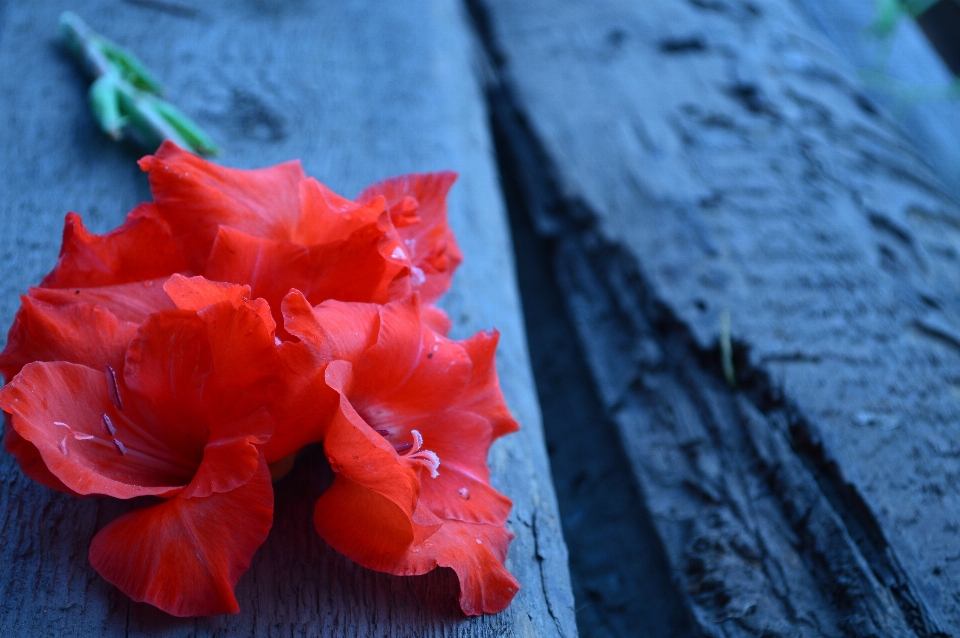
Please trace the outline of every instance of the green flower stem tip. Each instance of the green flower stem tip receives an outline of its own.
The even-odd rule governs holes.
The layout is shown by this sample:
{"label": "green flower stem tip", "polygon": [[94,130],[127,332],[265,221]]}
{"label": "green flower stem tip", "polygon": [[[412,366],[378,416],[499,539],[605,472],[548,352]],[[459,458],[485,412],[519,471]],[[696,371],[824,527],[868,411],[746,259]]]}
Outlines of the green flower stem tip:
{"label": "green flower stem tip", "polygon": [[120,140],[129,132],[151,150],[155,150],[163,140],[169,139],[186,149],[201,155],[214,155],[219,153],[217,146],[202,129],[171,104],[160,97],[163,89],[159,81],[134,54],[92,31],[75,13],[65,11],[60,18],[61,35],[67,47],[93,79],[89,94],[91,109],[100,126],[112,139]]}

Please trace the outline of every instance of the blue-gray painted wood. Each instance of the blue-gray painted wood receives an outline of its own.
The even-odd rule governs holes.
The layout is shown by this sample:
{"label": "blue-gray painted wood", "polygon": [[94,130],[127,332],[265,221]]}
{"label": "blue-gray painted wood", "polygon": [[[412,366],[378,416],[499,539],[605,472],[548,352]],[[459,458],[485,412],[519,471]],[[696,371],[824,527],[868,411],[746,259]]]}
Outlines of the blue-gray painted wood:
{"label": "blue-gray painted wood", "polygon": [[17,297],[52,267],[58,250],[63,216],[69,209],[81,213],[93,231],[103,232],[118,224],[133,205],[149,197],[146,178],[135,165],[140,150],[110,142],[95,126],[86,102],[87,81],[56,41],[57,16],[68,8],[81,14],[92,27],[135,51],[168,85],[168,98],[197,120],[223,145],[223,164],[252,168],[300,157],[307,172],[348,197],[375,180],[403,172],[454,169],[461,175],[450,196],[450,215],[466,259],[444,304],[453,317],[458,338],[494,326],[503,333],[497,364],[509,405],[522,425],[522,431],[497,443],[491,454],[494,484],[515,501],[509,525],[516,535],[507,564],[523,587],[510,609],[498,615],[466,620],[458,610],[456,578],[445,570],[415,579],[390,577],[358,568],[327,548],[311,529],[311,504],[324,482],[302,465],[278,486],[275,528],[237,588],[242,611],[238,616],[179,620],[128,599],[98,577],[85,558],[91,536],[126,507],[110,500],[74,500],[25,480],[10,455],[0,455],[0,633],[9,636],[576,636],[565,549],[560,531],[522,327],[511,250],[470,31],[459,4],[451,0],[386,3],[267,0],[196,2],[192,0],[50,1],[0,5],[0,153],[0,265],[0,323],[8,325],[17,307]]}
{"label": "blue-gray painted wood", "polygon": [[917,24],[910,18],[903,18],[891,34],[879,38],[871,28],[877,18],[877,2],[839,2],[828,0],[794,0],[809,18],[828,38],[848,64],[864,81],[866,94],[887,110],[903,134],[922,150],[921,156],[956,201],[960,201],[960,101],[947,98],[946,91],[955,78]]}

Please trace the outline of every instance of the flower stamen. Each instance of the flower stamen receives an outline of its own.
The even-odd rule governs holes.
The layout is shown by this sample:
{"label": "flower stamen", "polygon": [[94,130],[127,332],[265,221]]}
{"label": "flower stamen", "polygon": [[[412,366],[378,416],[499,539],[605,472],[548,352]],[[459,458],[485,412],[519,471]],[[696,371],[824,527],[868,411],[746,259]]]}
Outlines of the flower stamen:
{"label": "flower stamen", "polygon": [[109,365],[105,366],[105,371],[107,382],[107,392],[110,399],[117,409],[123,411],[115,370]]}
{"label": "flower stamen", "polygon": [[102,413],[101,420],[103,424],[111,436],[114,436],[116,433],[116,429],[112,422],[110,418],[106,413]]}
{"label": "flower stamen", "polygon": [[412,460],[416,460],[422,463],[430,472],[431,478],[436,478],[439,474],[438,469],[440,465],[440,459],[433,451],[421,449],[423,445],[423,438],[418,430],[412,430],[411,433],[414,439],[414,443],[394,444],[394,448],[400,456]]}

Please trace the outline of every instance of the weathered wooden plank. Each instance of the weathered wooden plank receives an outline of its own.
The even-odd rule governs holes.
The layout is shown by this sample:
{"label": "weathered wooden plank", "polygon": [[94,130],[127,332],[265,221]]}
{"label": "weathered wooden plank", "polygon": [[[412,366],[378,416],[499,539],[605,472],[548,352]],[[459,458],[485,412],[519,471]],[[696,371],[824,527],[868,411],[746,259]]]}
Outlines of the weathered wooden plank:
{"label": "weathered wooden plank", "polygon": [[[885,114],[874,108],[848,67],[791,3],[782,0],[657,2],[475,0],[471,5],[494,67],[492,93],[496,122],[513,155],[507,170],[520,177],[525,202],[543,234],[554,238],[556,269],[604,403],[618,425],[686,602],[705,634],[731,636],[952,635],[960,632],[960,565],[956,560],[958,435],[960,359],[959,208]],[[723,311],[730,311],[738,391],[725,388],[720,343]]]}
{"label": "weathered wooden plank", "polygon": [[494,484],[515,501],[509,525],[516,535],[507,564],[523,586],[512,606],[500,615],[466,620],[458,611],[456,579],[444,570],[419,578],[396,578],[360,569],[327,548],[311,529],[311,504],[328,479],[301,466],[278,486],[275,528],[237,588],[242,611],[235,617],[177,620],[128,599],[99,578],[86,562],[87,547],[95,531],[125,509],[123,505],[101,499],[74,500],[25,480],[9,455],[0,456],[0,561],[6,572],[0,587],[0,632],[6,635],[295,636],[574,636],[572,597],[522,329],[509,240],[492,154],[484,103],[474,71],[472,41],[458,3],[448,0],[385,3],[302,1],[199,2],[176,0],[51,2],[7,4],[0,16],[0,60],[6,71],[0,79],[0,172],[2,176],[0,322],[9,325],[20,294],[54,265],[64,212],[77,210],[98,233],[116,225],[133,205],[149,196],[146,179],[134,165],[140,151],[111,143],[97,131],[86,105],[86,82],[55,40],[57,17],[65,8],[77,11],[97,29],[136,51],[168,84],[171,99],[202,123],[225,148],[225,164],[249,168],[301,157],[307,172],[349,196],[370,182],[396,173],[453,168],[461,173],[450,199],[451,221],[467,257],[444,304],[454,319],[457,337],[494,326],[503,332],[498,362],[504,392],[523,430],[497,444],[491,454]]}
{"label": "weathered wooden plank", "polygon": [[960,200],[960,110],[955,101],[946,98],[945,90],[953,81],[953,74],[926,37],[917,23],[910,19],[902,19],[894,32],[883,38],[876,37],[871,28],[877,17],[877,4],[866,2],[832,2],[828,0],[797,0],[812,21],[829,39],[849,65],[867,78],[866,94],[894,114],[900,130],[923,151],[922,157],[955,199]]}

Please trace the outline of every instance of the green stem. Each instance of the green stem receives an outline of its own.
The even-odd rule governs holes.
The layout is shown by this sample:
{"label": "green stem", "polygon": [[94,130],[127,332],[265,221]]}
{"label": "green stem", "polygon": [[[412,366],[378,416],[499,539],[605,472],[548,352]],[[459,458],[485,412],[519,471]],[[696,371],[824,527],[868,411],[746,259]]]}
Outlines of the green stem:
{"label": "green stem", "polygon": [[134,137],[151,150],[155,150],[164,140],[170,140],[196,154],[213,155],[219,153],[217,146],[202,129],[171,104],[159,97],[163,87],[135,55],[92,31],[80,17],[71,12],[66,12],[60,16],[60,29],[66,46],[80,62],[93,80],[89,96],[94,115],[102,129],[115,140],[122,139],[125,131],[134,133]]}

